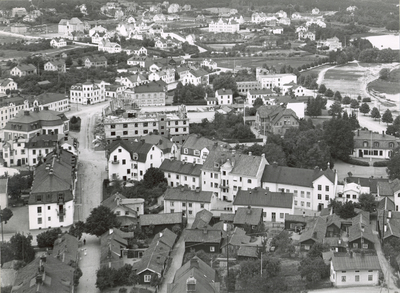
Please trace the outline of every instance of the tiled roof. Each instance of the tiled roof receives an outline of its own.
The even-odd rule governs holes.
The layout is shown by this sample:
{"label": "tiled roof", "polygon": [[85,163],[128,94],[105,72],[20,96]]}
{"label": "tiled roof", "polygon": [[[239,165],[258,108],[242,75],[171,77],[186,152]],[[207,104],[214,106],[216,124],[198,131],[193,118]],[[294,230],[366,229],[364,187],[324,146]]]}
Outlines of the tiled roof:
{"label": "tiled roof", "polygon": [[176,271],[173,283],[168,285],[167,293],[187,293],[187,282],[190,282],[190,280],[195,280],[195,291],[190,292],[207,293],[215,293],[220,292],[219,287],[219,283],[215,281],[217,281],[217,275],[214,269],[213,269],[207,264],[196,256],[195,256]]}
{"label": "tiled roof", "polygon": [[69,100],[68,96],[64,95],[66,94],[54,93],[49,93],[45,92],[47,93],[43,93],[30,99],[32,101],[37,100],[41,105],[45,105],[51,103],[60,101],[65,100]]}
{"label": "tiled roof", "polygon": [[36,67],[34,65],[30,64],[20,64],[16,66],[16,67],[22,71],[29,71],[36,70]]}
{"label": "tiled roof", "polygon": [[219,89],[218,91],[217,89],[217,94],[221,96],[222,95],[233,95],[233,93],[231,89]]}
{"label": "tiled roof", "polygon": [[172,249],[175,243],[177,236],[177,235],[170,230],[166,228],[161,232],[156,234],[154,238],[153,237],[153,242],[156,241],[160,241],[162,242]]}
{"label": "tiled roof", "polygon": [[209,191],[195,190],[191,190],[187,188],[182,187],[179,187],[175,188],[169,188],[165,191],[164,196],[164,200],[180,201],[195,202],[199,202],[210,203],[212,198],[213,192]]}
{"label": "tiled roof", "polygon": [[236,254],[237,254],[237,256],[253,258],[258,258],[258,248],[255,246],[240,246]]}
{"label": "tiled roof", "polygon": [[[364,142],[365,142],[369,143],[367,148],[378,149],[387,149],[392,150],[397,147],[399,146],[399,144],[400,140],[393,136],[370,131],[357,130],[355,133],[354,138],[354,148],[366,148],[363,146]],[[378,142],[379,146],[375,147],[374,143]],[[393,143],[393,147],[388,146],[391,143]],[[371,145],[372,142],[372,147]]]}
{"label": "tiled roof", "polygon": [[160,80],[158,81],[152,81],[149,83],[135,87],[134,88],[135,93],[147,93],[160,92],[164,92],[166,83],[164,81]]}
{"label": "tiled roof", "polygon": [[78,261],[78,253],[79,255],[78,246],[78,239],[75,237],[69,234],[65,233],[54,242],[53,252],[52,256],[69,265],[71,261],[76,262]]}
{"label": "tiled roof", "polygon": [[262,182],[275,183],[285,184],[297,186],[312,187],[315,180],[322,176],[326,176],[333,184],[335,181],[335,174],[333,170],[329,169],[322,171],[319,169],[309,169],[295,168],[283,166],[273,165],[266,165],[262,177]]}
{"label": "tiled roof", "polygon": [[349,254],[339,253],[334,253],[332,260],[333,267],[335,271],[360,270],[381,270],[379,259],[376,255],[365,255],[363,256],[359,254],[353,253],[352,258]]}
{"label": "tiled roof", "polygon": [[165,159],[159,168],[163,171],[166,172],[170,172],[185,175],[200,177],[202,165],[183,162],[178,160],[173,160]]}
{"label": "tiled roof", "polygon": [[[35,259],[24,267],[18,270],[12,291],[14,293],[34,293],[39,292],[43,293],[66,292],[73,292],[73,276],[74,268],[68,264],[64,263],[53,257],[47,257],[45,262],[38,258]],[[43,265],[44,271],[43,279],[43,284],[40,285],[35,282],[38,274],[39,265]]]}
{"label": "tiled roof", "polygon": [[5,129],[12,130],[12,125],[22,125],[20,131],[30,131],[33,129],[29,126],[34,123],[38,123],[38,129],[45,125],[48,126],[55,126],[64,124],[65,121],[68,121],[68,118],[62,113],[50,110],[43,110],[38,112],[34,111],[20,111],[14,118],[7,122]]}
{"label": "tiled roof", "polygon": [[154,145],[143,142],[126,141],[124,140],[118,139],[114,141],[113,141],[108,148],[109,154],[110,154],[119,147],[121,147],[128,151],[130,153],[132,160],[133,158],[133,154],[137,154],[138,156],[138,161],[141,162],[146,162],[148,152],[150,151],[153,146]]}
{"label": "tiled roof", "polygon": [[[212,140],[205,137],[199,136],[195,134],[191,134],[193,135],[189,135],[182,146],[181,150],[181,154],[184,154],[184,149],[193,150],[201,150],[208,147],[212,147],[216,142]],[[192,153],[187,153],[190,154]]]}
{"label": "tiled roof", "polygon": [[209,224],[213,216],[213,215],[210,211],[203,209],[196,214],[194,221],[191,227],[193,229],[199,229],[208,228],[209,226]]}
{"label": "tiled roof", "polygon": [[144,142],[155,145],[160,148],[163,152],[164,154],[172,152],[171,151],[172,147],[174,144],[172,141],[168,140],[165,136],[153,134],[149,134],[140,138],[146,141]]}
{"label": "tiled roof", "polygon": [[220,244],[222,239],[222,236],[221,231],[213,230],[201,229],[185,229],[183,233],[183,235],[185,242],[207,243],[216,243]]}
{"label": "tiled roof", "polygon": [[326,216],[322,217],[319,217],[312,222],[311,222],[309,226],[307,226],[305,231],[301,234],[300,239],[300,243],[304,242],[311,239],[315,241],[316,242],[322,242],[325,237],[326,233]]}
{"label": "tiled roof", "polygon": [[249,190],[239,190],[232,205],[243,206],[270,207],[286,208],[291,209],[293,206],[293,193],[275,192],[271,192],[260,188]]}
{"label": "tiled roof", "polygon": [[386,181],[378,181],[377,183],[378,193],[379,191],[379,196],[393,196],[394,194],[394,193],[391,187],[392,185],[392,184]]}
{"label": "tiled roof", "polygon": [[220,220],[223,221],[233,222],[235,214],[233,213],[221,213],[220,216]]}
{"label": "tiled roof", "polygon": [[245,207],[239,207],[236,212],[235,215],[233,224],[238,225],[236,224],[242,225],[246,224],[253,225],[258,225],[262,219],[262,215],[263,209],[261,208],[253,208],[249,207],[243,208]]}
{"label": "tiled roof", "polygon": [[140,215],[140,226],[161,225],[182,224],[183,221],[182,216],[183,218],[182,213],[176,212],[178,213],[173,213],[153,214],[146,214]]}

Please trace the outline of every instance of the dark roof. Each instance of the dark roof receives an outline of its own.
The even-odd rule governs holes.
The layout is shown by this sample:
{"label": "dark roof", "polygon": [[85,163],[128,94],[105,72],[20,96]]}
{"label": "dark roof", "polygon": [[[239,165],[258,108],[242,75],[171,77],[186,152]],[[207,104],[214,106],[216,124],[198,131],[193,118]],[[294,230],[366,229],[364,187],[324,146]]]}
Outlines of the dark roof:
{"label": "dark roof", "polygon": [[48,93],[46,92],[34,97],[31,99],[29,99],[33,101],[36,100],[42,105],[45,105],[51,103],[64,100],[68,100],[69,98],[65,94],[55,93]]}
{"label": "dark roof", "polygon": [[240,246],[237,252],[237,256],[243,257],[254,258],[258,258],[258,248],[255,246]]}
{"label": "dark roof", "polygon": [[181,154],[184,154],[184,149],[187,148],[189,152],[188,153],[188,154],[192,154],[194,153],[189,151],[192,150],[201,150],[208,147],[212,147],[215,143],[213,140],[194,134],[192,134],[187,137],[181,149]]}
{"label": "dark roof", "polygon": [[193,229],[199,229],[208,228],[209,226],[209,224],[213,216],[213,215],[211,212],[204,209],[203,209],[196,214],[194,221],[191,227]]}
{"label": "dark roof", "polygon": [[[355,132],[354,141],[354,149],[359,148],[365,148],[364,146],[364,142],[367,142],[368,146],[368,148],[377,149],[387,149],[392,150],[397,147],[399,146],[399,139],[394,136],[389,135],[376,132],[368,131],[358,130]],[[374,146],[375,143],[379,143],[377,147]],[[389,146],[390,143],[394,143],[392,147]],[[371,145],[372,142],[372,147]]]}
{"label": "dark roof", "polygon": [[50,148],[55,147],[57,143],[59,140],[59,135],[57,134],[44,134],[42,135],[38,134],[38,135],[31,137],[24,147],[29,148],[42,148],[46,147]]}
{"label": "dark roof", "polygon": [[184,241],[186,242],[207,243],[216,243],[220,244],[222,239],[222,235],[221,231],[213,230],[201,229],[185,229],[183,233]]}
{"label": "dark roof", "polygon": [[339,253],[334,253],[332,260],[333,267],[335,271],[358,270],[379,270],[381,269],[378,257],[375,255],[364,255],[353,253],[352,258],[349,254]]}
{"label": "dark roof", "polygon": [[269,207],[287,208],[291,209],[293,206],[293,193],[277,192],[271,192],[261,188],[249,190],[239,190],[232,205],[248,206]]}
{"label": "dark roof", "polygon": [[[74,268],[65,263],[64,263],[53,257],[46,257],[46,262],[40,260],[42,259],[37,258],[24,267],[18,270],[12,291],[14,293],[33,293],[40,292],[44,293],[65,292],[72,292],[73,288],[73,276]],[[38,273],[39,265],[43,265],[44,273],[43,284],[41,285],[36,284],[36,280]]]}
{"label": "dark roof", "polygon": [[233,224],[238,225],[242,225],[246,224],[253,225],[258,225],[262,219],[262,215],[263,211],[262,208],[253,208],[249,207],[243,208],[245,207],[239,207],[236,212],[235,215]]}
{"label": "dark roof", "polygon": [[151,134],[141,137],[141,139],[144,139],[146,143],[157,145],[164,153],[164,154],[172,152],[171,151],[171,149],[174,143],[166,138],[165,136],[153,134]]}
{"label": "dark roof", "polygon": [[233,222],[235,214],[233,213],[221,213],[220,216],[220,221],[222,221]]}
{"label": "dark roof", "polygon": [[134,154],[137,154],[137,161],[142,162],[146,162],[148,152],[150,151],[153,145],[143,142],[127,141],[120,139],[116,139],[118,140],[113,141],[108,148],[108,150],[109,154],[110,154],[119,147],[121,147],[128,151],[130,154],[132,159],[134,158]]}
{"label": "dark roof", "polygon": [[196,256],[195,256],[176,271],[174,279],[172,284],[168,284],[167,293],[187,293],[187,286],[191,281],[195,283],[195,291],[191,290],[190,292],[199,293],[215,293],[220,292],[219,287],[220,284],[217,282],[217,275],[214,269],[207,264]]}
{"label": "dark roof", "polygon": [[140,215],[140,226],[161,225],[163,225],[182,224],[183,221],[182,216],[183,218],[182,213],[165,213],[161,214],[148,214]]}
{"label": "dark roof", "polygon": [[262,177],[262,182],[275,183],[285,184],[292,185],[308,187],[312,187],[313,182],[317,179],[322,176],[327,177],[333,184],[335,181],[335,173],[332,169],[327,169],[323,171],[319,169],[311,169],[295,168],[283,166],[279,166],[274,164],[275,165],[266,165]]}
{"label": "dark roof", "polygon": [[198,189],[196,190],[191,190],[187,188],[182,187],[179,187],[175,188],[169,188],[165,191],[164,196],[164,200],[181,201],[195,202],[199,202],[210,203],[212,198],[213,192],[209,191],[203,191]]}
{"label": "dark roof", "polygon": [[202,165],[198,164],[190,163],[183,162],[178,160],[173,160],[165,159],[159,168],[163,171],[166,172],[170,172],[175,173],[192,176],[200,177]]}
{"label": "dark roof", "polygon": [[69,265],[71,261],[76,262],[78,261],[78,257],[79,253],[78,248],[78,239],[75,237],[69,234],[65,233],[54,242],[53,251],[53,256],[63,262]]}
{"label": "dark roof", "polygon": [[30,126],[36,122],[39,130],[43,126],[52,126],[61,125],[69,119],[62,113],[50,110],[43,110],[41,111],[21,111],[13,118],[6,123],[5,129],[9,130],[13,130],[12,125],[20,125],[22,128],[17,130],[22,131],[31,131],[34,129]]}
{"label": "dark roof", "polygon": [[36,70],[36,67],[34,65],[30,64],[20,64],[16,66],[14,66],[22,71],[29,71]]}
{"label": "dark roof", "polygon": [[160,80],[158,81],[151,81],[151,82],[144,85],[139,85],[141,86],[134,87],[134,92],[137,93],[146,93],[161,92],[165,92],[165,88],[166,84],[164,81]]}
{"label": "dark roof", "polygon": [[231,89],[221,89],[217,90],[218,95],[233,95],[233,93]]}

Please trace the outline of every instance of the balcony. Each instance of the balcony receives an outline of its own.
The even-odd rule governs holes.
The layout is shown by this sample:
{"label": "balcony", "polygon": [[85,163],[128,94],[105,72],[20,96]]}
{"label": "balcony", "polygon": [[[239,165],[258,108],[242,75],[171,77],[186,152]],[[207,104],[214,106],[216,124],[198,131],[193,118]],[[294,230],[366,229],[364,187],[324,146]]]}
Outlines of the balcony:
{"label": "balcony", "polygon": [[57,211],[57,215],[60,217],[64,216],[66,213],[66,209],[64,208],[60,210],[59,209],[55,210]]}
{"label": "balcony", "polygon": [[110,162],[112,163],[110,164],[119,164],[119,160],[114,160]]}
{"label": "balcony", "polygon": [[229,186],[226,184],[221,184],[219,188],[222,189],[229,189]]}
{"label": "balcony", "polygon": [[58,204],[60,205],[65,204],[65,201],[63,197],[62,198],[58,198],[57,203]]}

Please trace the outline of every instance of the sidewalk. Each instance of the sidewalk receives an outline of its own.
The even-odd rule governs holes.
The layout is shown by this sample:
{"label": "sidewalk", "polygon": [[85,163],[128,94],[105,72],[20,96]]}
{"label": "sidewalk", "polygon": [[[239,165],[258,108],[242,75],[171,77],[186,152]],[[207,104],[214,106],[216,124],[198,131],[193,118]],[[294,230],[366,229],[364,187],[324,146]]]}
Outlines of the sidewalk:
{"label": "sidewalk", "polygon": [[[86,239],[86,245],[81,245],[79,253],[80,257],[79,262],[79,266],[82,271],[83,275],[80,279],[79,284],[77,288],[77,293],[96,293],[101,291],[95,286],[96,280],[96,273],[100,266],[100,240],[95,236],[87,234],[83,234],[81,240]],[[85,248],[86,250],[86,256],[85,253]]]}

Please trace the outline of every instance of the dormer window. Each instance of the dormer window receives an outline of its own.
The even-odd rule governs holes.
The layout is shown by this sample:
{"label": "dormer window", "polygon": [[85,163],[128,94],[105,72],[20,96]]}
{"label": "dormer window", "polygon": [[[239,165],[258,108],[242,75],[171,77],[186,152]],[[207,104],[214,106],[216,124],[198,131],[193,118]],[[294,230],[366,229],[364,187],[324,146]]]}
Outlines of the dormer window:
{"label": "dormer window", "polygon": [[363,147],[368,147],[368,142],[366,141],[363,142]]}
{"label": "dormer window", "polygon": [[196,156],[200,155],[200,151],[198,150],[194,150],[194,155],[196,155]]}
{"label": "dormer window", "polygon": [[390,148],[394,148],[394,143],[392,142],[390,142],[389,145]]}
{"label": "dormer window", "polygon": [[184,150],[184,154],[188,154],[188,149],[186,147]]}
{"label": "dormer window", "polygon": [[215,168],[219,168],[219,163],[215,162],[214,161],[214,166]]}
{"label": "dormer window", "polygon": [[132,156],[133,160],[138,160],[138,154],[136,153],[135,152]]}
{"label": "dormer window", "polygon": [[374,142],[373,145],[375,147],[379,147],[379,142]]}

